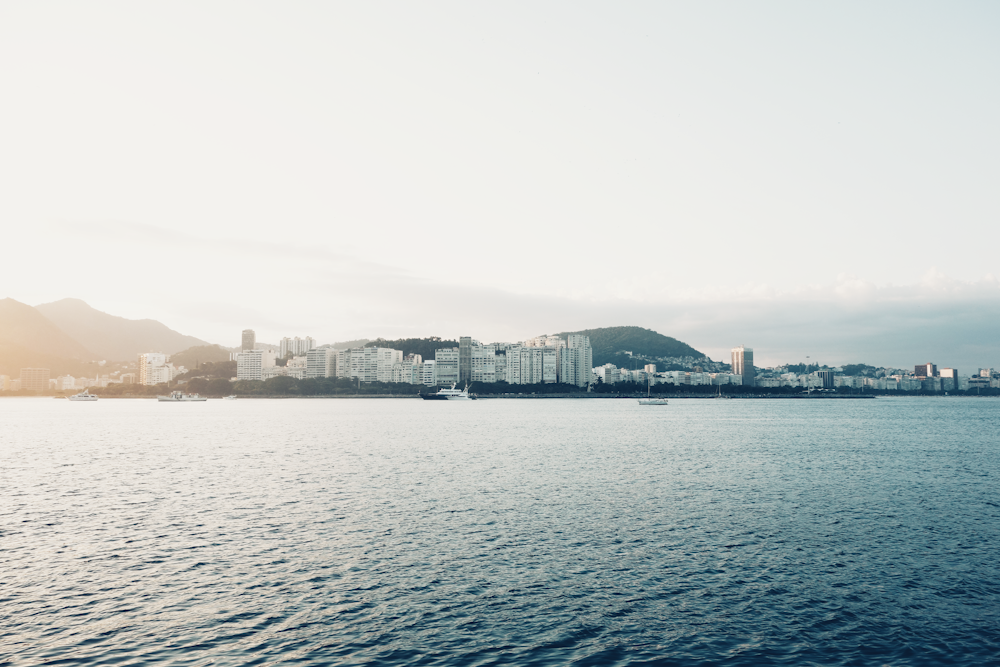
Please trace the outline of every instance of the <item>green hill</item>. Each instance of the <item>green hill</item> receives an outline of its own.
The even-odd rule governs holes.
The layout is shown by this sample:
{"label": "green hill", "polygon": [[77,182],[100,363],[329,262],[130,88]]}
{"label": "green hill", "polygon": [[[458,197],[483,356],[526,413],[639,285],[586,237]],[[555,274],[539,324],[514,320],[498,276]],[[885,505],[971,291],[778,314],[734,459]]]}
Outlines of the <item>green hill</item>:
{"label": "green hill", "polygon": [[385,347],[402,351],[405,356],[411,354],[419,354],[425,360],[435,360],[435,350],[443,348],[454,348],[459,346],[458,341],[450,340],[443,340],[438,337],[430,337],[428,338],[415,338],[388,340],[381,338],[367,342],[364,347]]}
{"label": "green hill", "polygon": [[[660,358],[677,357],[704,358],[706,355],[683,342],[648,329],[635,326],[620,326],[561,333],[556,334],[564,338],[570,334],[580,334],[589,336],[593,352],[593,363],[596,367],[610,362],[620,367],[629,367],[633,359],[653,362]],[[632,356],[623,353],[627,351],[631,352]]]}

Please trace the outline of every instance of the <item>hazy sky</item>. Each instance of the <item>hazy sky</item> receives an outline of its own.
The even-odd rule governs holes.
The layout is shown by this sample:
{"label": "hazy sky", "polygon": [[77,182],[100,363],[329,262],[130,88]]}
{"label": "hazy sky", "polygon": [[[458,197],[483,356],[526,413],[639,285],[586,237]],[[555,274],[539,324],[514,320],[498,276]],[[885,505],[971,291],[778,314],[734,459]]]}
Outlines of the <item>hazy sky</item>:
{"label": "hazy sky", "polygon": [[468,334],[484,340],[516,340],[546,332],[623,324],[641,325],[680,338],[718,359],[737,343],[752,346],[763,363],[812,359],[834,363],[1000,365],[1000,282],[996,279],[1000,213],[1000,5],[994,2],[722,3],[243,2],[0,2],[0,215],[3,270],[0,294],[33,304],[74,296],[115,315],[155,318],[180,331],[231,346],[249,326],[264,340],[309,334],[325,342],[359,337]]}

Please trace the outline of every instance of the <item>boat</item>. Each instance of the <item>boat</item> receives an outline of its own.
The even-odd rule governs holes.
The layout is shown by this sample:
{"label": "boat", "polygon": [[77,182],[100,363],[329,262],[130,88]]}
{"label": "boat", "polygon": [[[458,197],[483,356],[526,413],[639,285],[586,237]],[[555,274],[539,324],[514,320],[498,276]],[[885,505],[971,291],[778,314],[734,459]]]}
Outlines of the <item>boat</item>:
{"label": "boat", "polygon": [[224,400],[237,400],[237,396],[235,395],[231,395],[224,397]]}
{"label": "boat", "polygon": [[157,396],[157,400],[160,402],[200,402],[208,400],[198,394],[187,394],[179,391],[175,391],[167,396]]}
{"label": "boat", "polygon": [[476,396],[468,394],[468,385],[462,390],[456,390],[456,383],[453,383],[450,388],[441,388],[436,394],[420,394],[424,400],[476,400]]}
{"label": "boat", "polygon": [[69,401],[89,402],[93,402],[98,400],[98,396],[90,393],[86,388],[85,390],[79,393],[67,397]]}
{"label": "boat", "polygon": [[639,405],[667,405],[669,401],[665,398],[653,398],[650,394],[650,380],[648,372],[647,374],[647,398],[643,399],[639,399]]}

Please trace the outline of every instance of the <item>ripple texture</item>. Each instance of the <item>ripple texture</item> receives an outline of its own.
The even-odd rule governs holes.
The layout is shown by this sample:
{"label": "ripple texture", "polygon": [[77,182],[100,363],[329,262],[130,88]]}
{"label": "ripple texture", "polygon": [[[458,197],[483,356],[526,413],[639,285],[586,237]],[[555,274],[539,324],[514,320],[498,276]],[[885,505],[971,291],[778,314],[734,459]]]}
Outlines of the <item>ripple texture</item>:
{"label": "ripple texture", "polygon": [[172,405],[140,400],[103,400],[95,404],[38,399],[0,399],[0,665],[969,665],[1000,664],[1000,437],[1000,402],[967,398],[911,398],[864,401],[673,400],[665,409],[623,400],[484,400],[468,404],[403,400],[245,400]]}

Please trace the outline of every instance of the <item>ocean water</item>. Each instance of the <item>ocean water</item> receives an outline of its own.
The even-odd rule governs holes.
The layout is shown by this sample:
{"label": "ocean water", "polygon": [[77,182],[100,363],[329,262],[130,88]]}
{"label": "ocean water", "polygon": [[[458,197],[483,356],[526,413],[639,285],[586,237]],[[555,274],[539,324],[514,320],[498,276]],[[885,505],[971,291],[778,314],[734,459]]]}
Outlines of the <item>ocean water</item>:
{"label": "ocean water", "polygon": [[49,399],[0,399],[0,665],[979,665],[1000,663],[1000,400],[965,398],[908,398],[858,401],[672,400],[667,407],[641,407],[633,400],[483,400],[469,403],[404,400],[244,400],[181,405],[129,399],[74,403]]}

